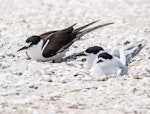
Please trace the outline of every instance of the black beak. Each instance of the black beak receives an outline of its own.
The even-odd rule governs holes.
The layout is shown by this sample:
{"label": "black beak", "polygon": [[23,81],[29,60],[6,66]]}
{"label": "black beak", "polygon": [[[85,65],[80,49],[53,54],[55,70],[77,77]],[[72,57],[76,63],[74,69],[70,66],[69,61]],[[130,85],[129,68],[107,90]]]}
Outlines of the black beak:
{"label": "black beak", "polygon": [[74,53],[74,56],[85,56],[85,52],[83,50],[82,52]]}
{"label": "black beak", "polygon": [[21,48],[16,52],[18,52],[22,50],[30,48],[25,46]]}

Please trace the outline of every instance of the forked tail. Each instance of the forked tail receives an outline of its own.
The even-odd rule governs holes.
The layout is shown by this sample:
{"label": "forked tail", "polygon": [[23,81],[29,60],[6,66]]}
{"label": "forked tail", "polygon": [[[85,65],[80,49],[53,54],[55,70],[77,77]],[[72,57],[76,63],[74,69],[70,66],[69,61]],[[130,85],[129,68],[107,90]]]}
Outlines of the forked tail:
{"label": "forked tail", "polygon": [[[107,24],[97,25],[97,26],[88,29],[85,29],[86,28],[89,26],[99,21],[95,21],[79,28],[78,28],[73,31],[74,34],[73,35],[75,35],[77,37],[74,39],[74,41],[79,40],[81,37],[88,33],[97,29],[111,24],[114,24],[114,23],[106,23]],[[85,30],[84,29],[85,29]]]}
{"label": "forked tail", "polygon": [[140,40],[142,41],[139,41],[125,49],[126,61],[127,65],[130,61],[131,63],[131,61],[133,58],[134,57],[138,54],[145,45],[145,40]]}
{"label": "forked tail", "polygon": [[80,32],[79,34],[82,36],[92,31],[105,26],[112,24],[115,24],[113,23],[108,23],[100,25],[99,25],[92,28],[90,28]]}

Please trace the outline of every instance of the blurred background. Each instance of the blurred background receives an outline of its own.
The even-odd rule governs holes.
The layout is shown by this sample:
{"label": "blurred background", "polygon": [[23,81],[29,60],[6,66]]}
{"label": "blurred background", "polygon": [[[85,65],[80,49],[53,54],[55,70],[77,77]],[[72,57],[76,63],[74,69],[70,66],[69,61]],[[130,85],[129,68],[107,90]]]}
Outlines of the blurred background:
{"label": "blurred background", "polygon": [[[33,34],[37,34],[37,35],[50,30],[63,29],[61,28],[67,27],[75,23],[79,24],[75,26],[80,26],[89,22],[97,20],[100,20],[100,23],[114,22],[113,28],[109,30],[104,30],[108,35],[105,37],[123,37],[121,36],[128,37],[129,33],[132,38],[136,39],[138,35],[136,34],[142,34],[146,35],[150,33],[150,0],[62,0],[58,1],[54,0],[0,0],[0,23],[1,21],[0,28],[0,36],[4,39],[0,41],[2,42],[7,41],[11,43],[12,45],[18,41],[18,39],[25,39]],[[95,37],[99,37],[101,36],[95,34]],[[14,40],[10,42],[10,38]],[[111,32],[111,35],[108,34]]]}

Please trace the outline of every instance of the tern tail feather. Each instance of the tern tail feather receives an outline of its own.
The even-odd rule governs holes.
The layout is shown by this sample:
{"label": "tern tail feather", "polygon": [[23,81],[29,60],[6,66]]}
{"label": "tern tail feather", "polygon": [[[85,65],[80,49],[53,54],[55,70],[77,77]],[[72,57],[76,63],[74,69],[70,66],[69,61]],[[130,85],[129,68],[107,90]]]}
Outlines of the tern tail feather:
{"label": "tern tail feather", "polygon": [[92,24],[96,23],[98,21],[95,21],[91,23],[80,28],[76,29],[75,30],[74,35],[76,35],[76,38],[74,39],[75,41],[80,39],[81,37],[90,32],[102,27],[113,24],[115,23],[107,23],[100,25],[98,25],[94,27],[81,31],[79,31],[87,27]]}
{"label": "tern tail feather", "polygon": [[88,24],[78,28],[73,31],[75,33],[80,31],[93,24],[99,21],[99,20],[95,21],[94,21]]}
{"label": "tern tail feather", "polygon": [[145,40],[140,40],[142,41],[139,41],[125,49],[126,61],[127,65],[130,61],[131,63],[131,61],[142,49],[145,45],[146,44]]}

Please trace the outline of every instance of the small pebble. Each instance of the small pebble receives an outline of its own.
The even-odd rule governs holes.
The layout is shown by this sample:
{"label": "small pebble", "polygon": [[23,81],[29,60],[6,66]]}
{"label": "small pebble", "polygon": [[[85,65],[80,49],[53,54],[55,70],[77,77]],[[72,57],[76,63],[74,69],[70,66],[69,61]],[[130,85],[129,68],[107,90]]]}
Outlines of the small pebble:
{"label": "small pebble", "polygon": [[23,73],[22,72],[18,72],[18,73],[15,74],[19,76],[23,75]]}
{"label": "small pebble", "polygon": [[130,43],[130,41],[126,41],[125,43],[124,41],[124,45],[126,45]]}
{"label": "small pebble", "polygon": [[15,57],[15,55],[11,53],[7,54],[6,55],[10,57]]}
{"label": "small pebble", "polygon": [[86,58],[84,58],[80,61],[85,62],[86,60]]}
{"label": "small pebble", "polygon": [[16,93],[16,95],[19,95],[19,93]]}
{"label": "small pebble", "polygon": [[76,77],[80,74],[77,73],[72,76]]}
{"label": "small pebble", "polygon": [[150,69],[146,68],[145,70],[149,73],[150,73]]}
{"label": "small pebble", "polygon": [[137,79],[141,79],[143,78],[139,76],[135,76],[132,78]]}
{"label": "small pebble", "polygon": [[10,67],[10,64],[5,62],[1,62],[1,65],[2,69],[6,69],[6,68]]}
{"label": "small pebble", "polygon": [[0,56],[3,58],[5,58],[5,55]]}
{"label": "small pebble", "polygon": [[38,89],[38,86],[34,85],[30,85],[32,86],[29,86],[29,88]]}
{"label": "small pebble", "polygon": [[101,76],[99,77],[93,77],[93,80],[98,81],[106,81],[110,78],[107,76]]}
{"label": "small pebble", "polygon": [[43,75],[41,80],[47,82],[53,82],[50,76],[48,75]]}

